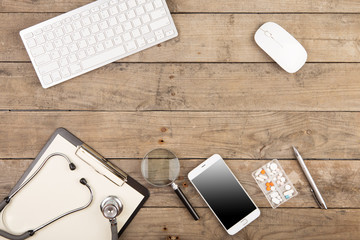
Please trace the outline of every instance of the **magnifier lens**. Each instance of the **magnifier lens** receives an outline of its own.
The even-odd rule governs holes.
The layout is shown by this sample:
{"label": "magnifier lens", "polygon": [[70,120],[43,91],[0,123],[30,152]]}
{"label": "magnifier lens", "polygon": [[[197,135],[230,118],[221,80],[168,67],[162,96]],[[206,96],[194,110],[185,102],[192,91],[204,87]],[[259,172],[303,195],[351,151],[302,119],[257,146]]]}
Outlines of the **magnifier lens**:
{"label": "magnifier lens", "polygon": [[143,177],[151,184],[158,187],[170,185],[178,176],[180,171],[180,164],[178,159],[173,153],[166,149],[155,149],[149,152],[144,158],[141,164],[141,169]]}

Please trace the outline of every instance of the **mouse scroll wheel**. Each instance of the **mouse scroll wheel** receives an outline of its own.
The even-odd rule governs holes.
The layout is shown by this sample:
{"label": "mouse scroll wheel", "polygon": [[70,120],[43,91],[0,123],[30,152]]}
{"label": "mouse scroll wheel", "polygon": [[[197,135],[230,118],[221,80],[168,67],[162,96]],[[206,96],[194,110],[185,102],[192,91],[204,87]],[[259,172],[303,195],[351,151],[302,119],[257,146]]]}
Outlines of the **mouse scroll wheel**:
{"label": "mouse scroll wheel", "polygon": [[265,35],[268,37],[272,38],[272,34],[268,31],[264,31]]}

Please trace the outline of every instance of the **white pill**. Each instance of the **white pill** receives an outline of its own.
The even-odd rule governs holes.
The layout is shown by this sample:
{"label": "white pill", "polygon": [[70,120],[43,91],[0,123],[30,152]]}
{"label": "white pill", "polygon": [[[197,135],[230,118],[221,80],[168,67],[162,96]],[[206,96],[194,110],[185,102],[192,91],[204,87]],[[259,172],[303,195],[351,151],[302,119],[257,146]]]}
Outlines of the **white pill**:
{"label": "white pill", "polygon": [[275,182],[279,185],[281,182],[279,181]]}
{"label": "white pill", "polygon": [[257,177],[260,173],[262,169],[260,169],[262,168],[258,169],[255,173],[255,174]]}
{"label": "white pill", "polygon": [[275,187],[273,185],[271,188],[272,191],[275,191]]}
{"label": "white pill", "polygon": [[270,162],[268,163],[267,164],[267,168],[271,167],[270,166]]}
{"label": "white pill", "polygon": [[285,177],[282,177],[280,178],[281,182],[285,182]]}
{"label": "white pill", "polygon": [[269,178],[265,175],[261,175],[258,177],[265,179]]}
{"label": "white pill", "polygon": [[273,198],[274,198],[280,195],[279,194],[278,192],[273,192],[269,195]]}
{"label": "white pill", "polygon": [[278,198],[272,198],[272,202],[276,203],[274,204],[279,204],[280,202]]}
{"label": "white pill", "polygon": [[291,186],[290,185],[286,185],[285,188],[286,190],[290,190],[291,188]]}
{"label": "white pill", "polygon": [[257,180],[263,182],[265,180],[261,178],[259,178],[261,177],[256,177]]}
{"label": "white pill", "polygon": [[270,167],[272,171],[273,169],[273,171],[277,169],[278,165],[277,167],[277,164],[273,163],[271,163]]}
{"label": "white pill", "polygon": [[282,172],[278,172],[280,173],[278,174],[280,177],[284,175],[283,174]]}
{"label": "white pill", "polygon": [[285,197],[287,195],[292,196],[292,195],[294,192],[294,190],[291,190],[284,192]]}

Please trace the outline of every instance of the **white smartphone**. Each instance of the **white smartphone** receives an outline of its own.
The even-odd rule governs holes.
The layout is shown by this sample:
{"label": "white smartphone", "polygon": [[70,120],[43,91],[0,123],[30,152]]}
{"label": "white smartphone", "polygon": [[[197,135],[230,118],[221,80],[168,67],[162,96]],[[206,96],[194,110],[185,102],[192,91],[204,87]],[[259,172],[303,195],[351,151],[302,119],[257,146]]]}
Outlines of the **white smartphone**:
{"label": "white smartphone", "polygon": [[189,179],[219,221],[226,230],[228,234],[233,235],[238,232],[253,221],[260,216],[260,211],[236,178],[219,154],[215,154],[191,171],[188,175]]}

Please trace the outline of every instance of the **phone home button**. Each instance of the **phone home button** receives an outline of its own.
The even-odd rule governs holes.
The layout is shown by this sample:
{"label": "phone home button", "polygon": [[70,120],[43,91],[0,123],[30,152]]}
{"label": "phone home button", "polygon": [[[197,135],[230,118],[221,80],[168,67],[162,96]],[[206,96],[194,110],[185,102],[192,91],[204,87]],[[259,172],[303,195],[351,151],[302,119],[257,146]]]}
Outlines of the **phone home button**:
{"label": "phone home button", "polygon": [[248,220],[247,219],[243,219],[241,222],[241,223],[243,226],[247,224],[248,222]]}

